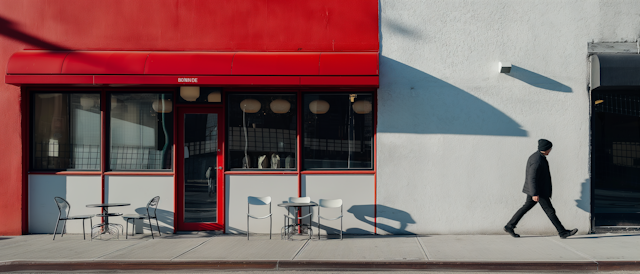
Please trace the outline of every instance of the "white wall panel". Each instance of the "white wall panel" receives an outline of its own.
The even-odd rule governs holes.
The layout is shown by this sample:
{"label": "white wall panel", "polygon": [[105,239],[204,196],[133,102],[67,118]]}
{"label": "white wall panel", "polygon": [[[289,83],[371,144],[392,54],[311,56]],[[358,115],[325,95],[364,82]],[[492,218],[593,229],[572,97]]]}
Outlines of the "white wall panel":
{"label": "white wall panel", "polygon": [[[87,204],[101,203],[101,180],[100,176],[74,176],[52,175],[29,175],[28,195],[29,233],[45,233],[49,234],[53,233],[57,218],[59,213],[57,205],[54,201],[54,197],[61,197],[68,201],[71,206],[70,215],[100,214],[100,209],[94,208],[86,208]],[[82,221],[69,221],[67,225],[67,233],[83,233]],[[86,233],[90,233],[90,222],[86,219]],[[99,218],[92,218],[95,223],[101,222]],[[63,224],[61,221],[58,231],[59,233]]]}
{"label": "white wall panel", "polygon": [[[272,196],[272,204],[273,222],[272,226],[274,237],[279,237],[282,226],[283,228],[285,209],[276,205],[287,201],[290,196],[298,197],[298,182],[297,175],[227,175],[225,184],[226,188],[226,206],[227,210],[226,221],[226,233],[232,233],[245,234],[247,226],[247,200],[248,196]],[[269,233],[269,218],[265,219],[250,219],[250,229],[251,233]],[[265,207],[252,207],[252,215],[261,216],[268,214],[268,209]]]}
{"label": "white wall panel", "polygon": [[[174,208],[175,204],[174,185],[174,180],[172,176],[106,176],[105,181],[105,201],[109,203],[130,203],[130,206],[109,208],[109,212],[117,212],[125,214],[146,214],[146,207],[148,202],[155,196],[160,196],[160,201],[157,210],[158,219],[162,233],[174,233]],[[137,233],[150,233],[148,221],[137,220],[136,227]],[[122,217],[112,217],[109,222],[127,225]],[[152,220],[154,232],[156,230],[156,221]],[[129,231],[131,231],[131,222],[130,220]]]}
{"label": "white wall panel", "polygon": [[[312,201],[317,202],[321,199],[343,199],[343,234],[374,234],[375,194],[375,188],[374,175],[304,175],[302,178],[302,196],[310,196]],[[338,234],[340,229],[340,221],[331,221],[321,220],[321,234],[325,235],[327,231],[331,234]],[[339,216],[339,209],[323,209],[321,212],[324,217],[329,218],[333,218]],[[407,220],[393,220],[396,222],[392,226],[394,232],[400,232],[399,230]],[[314,233],[317,233],[317,215],[313,215],[313,219]],[[317,214],[317,209],[314,209],[314,213]]]}

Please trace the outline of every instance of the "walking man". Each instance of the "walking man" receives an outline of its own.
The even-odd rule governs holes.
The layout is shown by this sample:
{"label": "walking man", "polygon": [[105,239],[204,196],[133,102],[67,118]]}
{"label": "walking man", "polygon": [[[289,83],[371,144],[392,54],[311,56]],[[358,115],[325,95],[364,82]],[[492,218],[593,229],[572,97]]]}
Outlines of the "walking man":
{"label": "walking man", "polygon": [[578,229],[566,230],[558,218],[551,202],[552,185],[548,162],[546,157],[550,152],[552,147],[552,143],[544,138],[538,141],[538,150],[528,158],[526,170],[526,177],[523,191],[527,196],[525,203],[514,215],[503,229],[513,237],[520,237],[520,235],[515,233],[514,229],[523,216],[539,202],[542,208],[557,230],[560,237],[564,239],[577,233]]}

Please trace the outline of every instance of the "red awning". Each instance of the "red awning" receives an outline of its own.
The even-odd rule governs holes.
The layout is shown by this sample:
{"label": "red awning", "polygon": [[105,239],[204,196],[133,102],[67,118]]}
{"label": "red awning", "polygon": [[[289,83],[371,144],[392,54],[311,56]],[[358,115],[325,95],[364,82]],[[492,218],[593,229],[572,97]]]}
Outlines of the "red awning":
{"label": "red awning", "polygon": [[122,51],[74,51],[62,52],[40,51],[24,51],[13,54],[9,61],[5,78],[7,84],[18,85],[29,84],[48,85],[52,84],[87,85],[109,85],[116,84],[139,85],[205,85],[228,86],[342,86],[378,87],[378,74],[379,61],[377,52],[315,52],[311,53],[293,52],[160,52]]}

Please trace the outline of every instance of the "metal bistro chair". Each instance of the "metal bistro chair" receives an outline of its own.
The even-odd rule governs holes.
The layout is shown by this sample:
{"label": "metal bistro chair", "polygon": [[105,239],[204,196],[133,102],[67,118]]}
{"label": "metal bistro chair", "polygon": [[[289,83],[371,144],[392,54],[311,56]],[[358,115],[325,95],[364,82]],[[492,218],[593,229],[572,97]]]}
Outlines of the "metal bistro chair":
{"label": "metal bistro chair", "polygon": [[135,230],[135,220],[138,219],[143,220],[148,219],[151,232],[152,239],[154,239],[152,224],[151,219],[155,219],[156,221],[157,229],[161,238],[161,234],[159,224],[156,212],[159,203],[160,197],[156,196],[151,199],[148,203],[146,208],[147,214],[129,214],[121,216],[126,220],[126,239],[128,239],[128,227],[129,219],[132,219],[133,230],[132,231],[132,236],[134,236]]}
{"label": "metal bistro chair", "polygon": [[92,228],[92,217],[95,215],[83,215],[69,216],[70,210],[70,204],[64,199],[60,197],[53,197],[59,210],[59,214],[54,231],[53,239],[54,241],[57,232],[57,228],[61,220],[64,221],[63,228],[61,232],[61,236],[62,238],[66,230],[66,224],[68,220],[83,220],[83,236],[86,241],[85,223],[84,219],[89,219]]}
{"label": "metal bistro chair", "polygon": [[[340,219],[341,223],[340,232],[340,238],[342,241],[343,237],[343,224],[342,220],[343,216],[343,204],[342,199],[320,199],[319,201],[318,212],[318,239],[320,239],[320,219],[322,219],[330,221]],[[329,219],[321,216],[320,213],[320,209],[323,208],[338,208],[336,207],[340,207],[340,216],[333,218]]]}
{"label": "metal bistro chair", "polygon": [[[271,201],[271,197],[269,196],[263,197],[259,197],[249,196],[248,199],[247,223],[247,240],[249,240],[249,219],[250,217],[256,219],[262,219],[269,218],[270,220],[270,238],[271,240],[272,228],[272,220]],[[257,217],[250,214],[250,211],[251,205],[258,206],[264,206],[268,205],[269,207],[269,214],[261,217]]]}
{"label": "metal bistro chair", "polygon": [[[281,233],[283,237],[287,237],[288,238],[294,233],[297,226],[297,221],[308,217],[312,215],[312,210],[313,209],[309,208],[309,213],[306,215],[298,217],[295,213],[292,213],[289,209],[285,217],[285,222],[284,233]],[[311,198],[309,197],[289,197],[289,203],[311,203]],[[311,224],[311,216],[309,221],[309,225],[307,227],[309,235],[310,239],[313,233]],[[288,223],[291,221],[291,224]],[[299,211],[294,211],[297,212]]]}

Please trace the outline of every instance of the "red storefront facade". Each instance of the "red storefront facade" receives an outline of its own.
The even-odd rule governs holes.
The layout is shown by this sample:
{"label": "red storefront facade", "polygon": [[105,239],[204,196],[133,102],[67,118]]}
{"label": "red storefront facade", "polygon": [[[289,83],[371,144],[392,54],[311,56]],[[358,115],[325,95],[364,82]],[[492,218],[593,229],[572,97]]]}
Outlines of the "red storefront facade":
{"label": "red storefront facade", "polygon": [[[370,92],[375,99],[375,90],[378,85],[378,2],[369,0],[355,1],[219,1],[46,1],[16,1],[0,3],[0,63],[5,64],[0,70],[5,77],[5,83],[0,85],[0,122],[3,129],[0,135],[0,147],[4,156],[0,163],[1,183],[4,191],[0,198],[0,215],[4,221],[0,228],[0,235],[13,235],[29,233],[29,175],[98,176],[102,179],[102,199],[105,199],[105,176],[173,176],[175,190],[174,213],[180,210],[180,178],[183,165],[178,161],[185,153],[173,147],[171,170],[158,172],[112,170],[107,167],[107,131],[101,133],[101,167],[94,171],[36,171],[30,162],[32,93],[80,90],[100,94],[101,129],[105,129],[107,107],[111,93],[143,92],[147,89],[166,89],[175,99],[174,121],[182,119],[176,115],[198,108],[210,108],[206,112],[211,112],[211,104],[178,104],[179,86],[213,87],[223,89],[223,96],[238,93],[282,93],[297,97],[297,154],[299,159],[304,94]],[[280,171],[239,171],[224,165],[217,178],[222,182],[236,175],[265,175],[280,174],[298,176],[298,195],[301,195],[301,177],[315,174],[324,175],[366,174],[375,177],[374,157],[370,169],[328,169],[304,170],[298,158],[295,169]],[[173,221],[178,229],[225,229],[218,226],[180,227],[180,221]],[[180,142],[179,132],[185,125],[175,122],[174,141]],[[216,109],[223,116],[227,111],[225,98]],[[224,123],[229,117],[221,119],[219,135],[225,136]],[[221,185],[219,200],[229,199]],[[225,147],[220,147],[222,162],[226,161]],[[224,209],[219,218],[224,219]]]}

